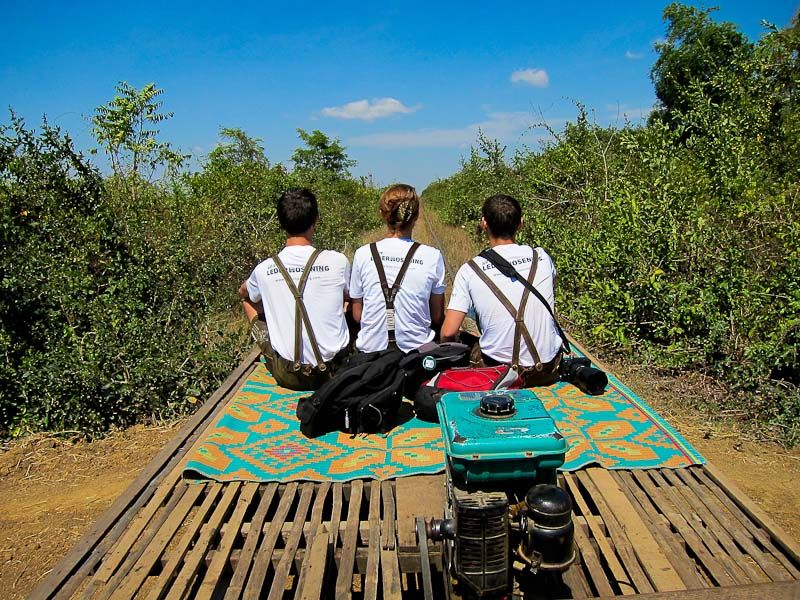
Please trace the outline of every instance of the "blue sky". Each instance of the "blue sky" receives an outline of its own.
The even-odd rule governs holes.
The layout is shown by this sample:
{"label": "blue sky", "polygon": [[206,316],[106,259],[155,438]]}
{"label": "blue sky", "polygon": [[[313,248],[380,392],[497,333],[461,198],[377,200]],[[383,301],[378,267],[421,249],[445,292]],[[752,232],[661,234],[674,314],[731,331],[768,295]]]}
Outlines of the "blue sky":
{"label": "blue sky", "polygon": [[[298,143],[295,128],[318,129],[340,138],[358,164],[355,174],[372,174],[381,185],[402,180],[423,189],[430,181],[453,173],[480,129],[513,148],[521,144],[536,146],[543,132],[530,126],[545,120],[557,127],[576,115],[576,100],[589,107],[600,124],[612,123],[624,114],[637,120],[655,101],[649,74],[655,56],[653,44],[665,31],[661,16],[665,2],[637,2],[403,3],[397,6],[341,2],[299,3],[182,3],[0,2],[6,23],[0,41],[0,102],[25,118],[31,127],[39,124],[43,115],[72,135],[80,149],[94,147],[87,122],[96,107],[113,97],[115,84],[122,79],[138,87],[151,82],[164,90],[164,109],[175,114],[162,128],[162,139],[200,158],[217,144],[219,127],[241,127],[250,135],[263,138],[270,160],[287,162]],[[798,1],[721,2],[715,18],[735,22],[752,40],[760,36],[762,18],[783,27],[798,10]]]}

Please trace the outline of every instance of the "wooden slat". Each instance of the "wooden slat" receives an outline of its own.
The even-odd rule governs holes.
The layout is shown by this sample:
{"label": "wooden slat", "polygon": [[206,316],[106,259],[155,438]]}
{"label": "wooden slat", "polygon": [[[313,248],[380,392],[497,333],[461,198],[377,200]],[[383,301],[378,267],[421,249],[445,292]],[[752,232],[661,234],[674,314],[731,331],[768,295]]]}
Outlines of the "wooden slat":
{"label": "wooden slat", "polygon": [[180,540],[177,546],[169,555],[167,562],[159,576],[156,580],[148,596],[148,600],[161,600],[166,593],[168,588],[176,574],[178,568],[183,561],[194,539],[214,507],[217,499],[223,488],[222,484],[216,483],[205,484],[206,490],[206,496]]}
{"label": "wooden slat", "polygon": [[620,489],[616,482],[606,470],[597,468],[586,470],[592,480],[601,492],[612,513],[625,519],[621,525],[627,539],[634,540],[633,549],[652,584],[656,591],[669,591],[686,589],[686,587],[643,521]]}
{"label": "wooden slat", "polygon": [[709,550],[726,570],[736,584],[741,585],[751,583],[739,564],[729,556],[711,530],[705,526],[700,518],[673,486],[666,480],[660,470],[649,470],[648,474],[678,510],[686,519],[689,524],[703,541]]}
{"label": "wooden slat", "polygon": [[168,519],[184,495],[188,486],[180,484],[174,489],[170,498],[166,505],[152,520],[147,528],[128,552],[122,564],[114,575],[100,591],[99,600],[106,600],[114,594],[116,589],[145,551],[162,526]]}
{"label": "wooden slat", "polygon": [[341,559],[337,576],[335,592],[337,599],[350,598],[352,590],[352,579],[358,533],[359,514],[363,487],[363,481],[356,480],[351,483],[349,504],[347,518],[347,528],[345,532]]}
{"label": "wooden slat", "polygon": [[[751,584],[739,586],[729,586],[698,590],[694,590],[648,594],[640,596],[640,600],[798,600],[800,596],[800,581],[776,582],[764,584]],[[598,600],[613,600],[613,597],[605,597]]]}
{"label": "wooden slat", "polygon": [[333,490],[333,496],[332,513],[329,534],[329,539],[331,546],[331,554],[333,554],[338,546],[339,532],[339,525],[341,516],[343,501],[343,485],[340,483],[334,483]]}
{"label": "wooden slat", "polygon": [[[588,586],[582,574],[580,565],[575,564],[562,574],[562,581],[569,589],[570,595],[569,597],[577,599],[591,598],[594,596]],[[610,594],[614,593],[609,591]],[[606,585],[608,586],[607,580]]]}
{"label": "wooden slat", "polygon": [[[31,593],[30,600],[47,600],[57,593],[66,591],[64,584],[84,563],[98,545],[111,530],[122,522],[126,524],[136,511],[129,510],[137,501],[142,493],[146,493],[157,485],[184,444],[222,405],[221,400],[249,373],[259,356],[259,351],[254,349],[223,382],[220,386],[164,447],[146,466],[132,483],[86,532],[63,559],[51,570],[47,576]],[[72,588],[80,584],[79,580]]]}
{"label": "wooden slat", "polygon": [[750,499],[728,478],[712,465],[707,463],[702,468],[704,472],[728,494],[731,499],[743,512],[764,529],[775,543],[779,547],[791,557],[795,566],[800,566],[800,545],[796,542],[760,508]]}
{"label": "wooden slat", "polygon": [[[303,532],[306,539],[306,546],[310,548],[318,533],[322,526],[322,517],[323,511],[331,486],[331,482],[322,482],[317,489],[310,522],[304,526]],[[304,581],[306,570],[300,569],[296,590],[295,597],[300,597],[301,591]]]}
{"label": "wooden slat", "polygon": [[158,562],[163,553],[204,490],[205,484],[198,484],[189,486],[181,501],[169,515],[165,522],[120,586],[113,590],[114,598],[133,598]]}
{"label": "wooden slat", "polygon": [[688,589],[695,589],[704,588],[708,585],[698,572],[694,562],[687,554],[684,547],[676,541],[676,536],[671,530],[665,517],[658,512],[652,503],[633,479],[628,471],[612,471],[612,476],[616,478],[623,492],[627,494],[632,505],[646,524],[651,528],[651,532],[659,541],[659,545],[669,553],[666,555]]}
{"label": "wooden slat", "polygon": [[402,591],[401,576],[397,552],[396,531],[396,514],[394,496],[394,491],[390,482],[386,481],[381,484],[384,515],[383,523],[381,529],[381,571],[383,596],[384,600],[400,600]]}
{"label": "wooden slat", "polygon": [[376,600],[378,588],[378,579],[380,564],[380,558],[381,542],[380,538],[381,530],[380,510],[381,506],[381,482],[373,480],[370,484],[370,495],[368,519],[370,530],[369,536],[367,569],[365,575],[363,588],[364,600]]}
{"label": "wooden slat", "polygon": [[381,481],[381,488],[383,504],[383,512],[384,514],[382,526],[382,537],[383,549],[395,550],[396,544],[396,516],[394,492],[391,481]]}
{"label": "wooden slat", "polygon": [[[712,533],[736,566],[743,571],[747,579],[744,583],[757,583],[766,582],[770,580],[766,573],[752,565],[725,527],[702,502],[698,497],[694,489],[688,486],[685,481],[669,469],[662,470],[662,475],[684,499],[695,513]],[[756,556],[751,556],[754,561]],[[760,558],[761,553],[757,552]]]}
{"label": "wooden slat", "polygon": [[263,537],[263,541],[258,548],[256,558],[253,563],[251,572],[246,585],[243,596],[247,600],[254,600],[259,598],[265,585],[267,573],[271,564],[272,554],[284,523],[295,498],[298,486],[298,482],[291,482],[285,488],[274,516]]}
{"label": "wooden slat", "polygon": [[279,485],[273,482],[261,487],[261,497],[257,508],[250,525],[250,531],[241,550],[232,578],[225,595],[225,600],[238,600],[243,590],[261,535],[266,516]]}
{"label": "wooden slat", "polygon": [[702,566],[709,574],[717,585],[734,585],[734,581],[717,559],[708,549],[694,530],[677,508],[668,500],[666,496],[644,472],[637,470],[630,472],[657,507],[667,518],[680,534],[697,558]]}
{"label": "wooden slat", "polygon": [[267,600],[277,600],[283,596],[291,567],[303,532],[303,528],[314,491],[314,483],[304,483],[299,502],[296,510],[292,528],[285,547],[284,552],[276,568],[269,595]]}
{"label": "wooden slat", "polygon": [[113,549],[104,559],[89,586],[95,586],[99,584],[108,582],[125,559],[130,549],[158,511],[162,508],[168,496],[172,493],[175,486],[180,477],[180,473],[175,469],[157,490],[145,507],[136,515],[127,531],[119,540]]}
{"label": "wooden slat", "polygon": [[201,533],[194,547],[187,555],[184,563],[166,597],[175,600],[182,598],[191,585],[202,564],[211,542],[218,533],[222,524],[227,518],[241,487],[241,482],[226,483],[223,496],[207,523],[202,528]]}
{"label": "wooden slat", "polygon": [[[583,562],[596,589],[602,595],[613,595],[614,593],[597,555],[590,541],[583,528],[582,523],[574,523],[575,540],[576,546],[580,553],[580,558]],[[570,583],[566,578],[565,582]],[[575,517],[576,520],[580,517]]]}
{"label": "wooden slat", "polygon": [[323,527],[315,538],[311,546],[310,552],[307,553],[301,569],[301,577],[304,582],[303,588],[297,590],[298,594],[295,597],[301,600],[318,600],[323,598],[323,588],[325,581],[325,576],[326,568],[329,562],[328,557],[328,553],[330,546],[328,533]]}
{"label": "wooden slat", "polygon": [[798,567],[799,563],[795,557],[795,553],[791,549],[797,545],[788,538],[777,538],[776,535],[787,535],[779,529],[762,529],[759,523],[752,518],[736,500],[742,494],[735,488],[729,493],[723,483],[719,483],[720,473],[715,481],[706,468],[695,467],[690,469],[691,473],[701,481],[745,528],[749,531],[760,544],[775,557],[786,570],[791,574],[793,578],[800,579],[800,571]]}
{"label": "wooden slat", "polygon": [[[781,568],[780,563],[774,555],[757,547],[752,534],[747,527],[740,523],[736,516],[725,506],[719,501],[713,493],[687,470],[681,469],[676,473],[694,492],[697,498],[730,534],[735,541],[759,566],[768,580],[778,581],[791,579],[785,575],[790,572]],[[756,582],[761,582],[760,578]]]}
{"label": "wooden slat", "polygon": [[639,593],[645,593],[654,591],[653,586],[641,566],[624,529],[620,524],[605,498],[604,493],[612,494],[613,490],[605,489],[601,492],[589,473],[595,474],[593,469],[583,471],[579,471],[577,475],[596,505],[600,515],[608,529],[608,533],[620,558],[634,585]]}
{"label": "wooden slat", "polygon": [[564,479],[575,502],[586,520],[592,534],[601,552],[601,556],[611,571],[615,582],[623,595],[631,595],[635,593],[635,589],[628,575],[611,547],[607,538],[592,514],[578,486],[573,473],[564,473]]}
{"label": "wooden slat", "polygon": [[232,514],[227,522],[227,529],[221,538],[214,556],[204,575],[202,583],[196,593],[195,598],[199,600],[209,600],[213,596],[222,575],[227,565],[234,544],[238,536],[240,527],[258,489],[258,483],[249,482],[244,484]]}
{"label": "wooden slat", "polygon": [[331,482],[324,482],[318,485],[312,510],[310,522],[308,527],[304,529],[304,534],[306,541],[306,546],[310,547],[313,542],[316,538],[317,532],[321,524],[324,507],[328,493],[331,487]]}

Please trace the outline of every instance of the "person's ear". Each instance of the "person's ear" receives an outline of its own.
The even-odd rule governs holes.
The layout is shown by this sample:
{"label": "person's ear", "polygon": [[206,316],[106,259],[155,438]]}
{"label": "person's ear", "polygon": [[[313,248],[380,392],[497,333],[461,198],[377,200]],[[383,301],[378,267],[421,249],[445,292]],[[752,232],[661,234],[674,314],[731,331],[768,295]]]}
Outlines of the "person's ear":
{"label": "person's ear", "polygon": [[488,232],[488,225],[484,216],[481,219],[480,226],[481,230],[485,231],[483,232]]}
{"label": "person's ear", "polygon": [[524,218],[522,218],[521,217],[520,222],[516,229],[516,232],[519,232],[522,228],[524,224]]}

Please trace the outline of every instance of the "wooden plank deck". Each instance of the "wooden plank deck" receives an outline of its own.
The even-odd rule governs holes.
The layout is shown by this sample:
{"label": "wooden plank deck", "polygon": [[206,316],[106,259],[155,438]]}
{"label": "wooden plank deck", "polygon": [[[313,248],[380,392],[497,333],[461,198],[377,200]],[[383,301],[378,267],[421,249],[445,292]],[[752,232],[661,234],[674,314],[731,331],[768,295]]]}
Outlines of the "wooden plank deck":
{"label": "wooden plank deck", "polygon": [[[183,457],[250,372],[258,355],[251,354],[111,508],[100,518],[32,594],[31,598],[328,598],[422,598],[423,578],[412,517],[441,515],[444,489],[441,475],[382,482],[257,484],[187,483],[180,478]],[[583,598],[632,596],[665,600],[675,598],[775,599],[800,598],[800,551],[795,543],[710,465],[678,470],[614,471],[592,468],[562,475],[561,482],[573,497],[579,560],[562,576],[539,576],[522,588],[528,598]],[[434,598],[445,597],[440,547],[433,545],[430,552]]]}

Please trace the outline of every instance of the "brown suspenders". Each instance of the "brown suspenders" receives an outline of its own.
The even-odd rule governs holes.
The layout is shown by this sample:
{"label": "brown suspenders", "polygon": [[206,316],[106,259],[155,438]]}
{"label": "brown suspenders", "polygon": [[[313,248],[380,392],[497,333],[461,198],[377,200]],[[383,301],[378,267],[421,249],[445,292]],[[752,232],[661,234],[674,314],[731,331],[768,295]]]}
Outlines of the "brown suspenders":
{"label": "brown suspenders", "polygon": [[[506,309],[514,320],[515,325],[512,358],[512,365],[515,369],[519,369],[520,348],[521,338],[524,338],[526,345],[532,356],[536,370],[539,371],[543,368],[541,360],[530,333],[524,321],[524,315],[530,291],[526,288],[524,289],[519,308],[515,308],[497,286],[481,269],[473,259],[467,263]],[[532,285],[538,266],[538,254],[533,248],[533,260],[527,279]]]}
{"label": "brown suspenders", "polygon": [[277,254],[272,257],[274,262],[284,279],[295,299],[295,323],[294,370],[299,371],[302,366],[302,328],[304,324],[308,333],[311,347],[317,362],[317,369],[325,371],[327,367],[324,362],[303,300],[303,293],[314,263],[322,250],[315,249],[306,264],[298,285],[295,285],[284,265]]}
{"label": "brown suspenders", "polygon": [[370,244],[370,249],[379,278],[386,306],[386,316],[389,344],[391,346],[396,343],[395,333],[394,302],[395,298],[414,255],[421,244],[415,241],[411,246],[408,252],[393,284],[389,287],[376,242]]}

